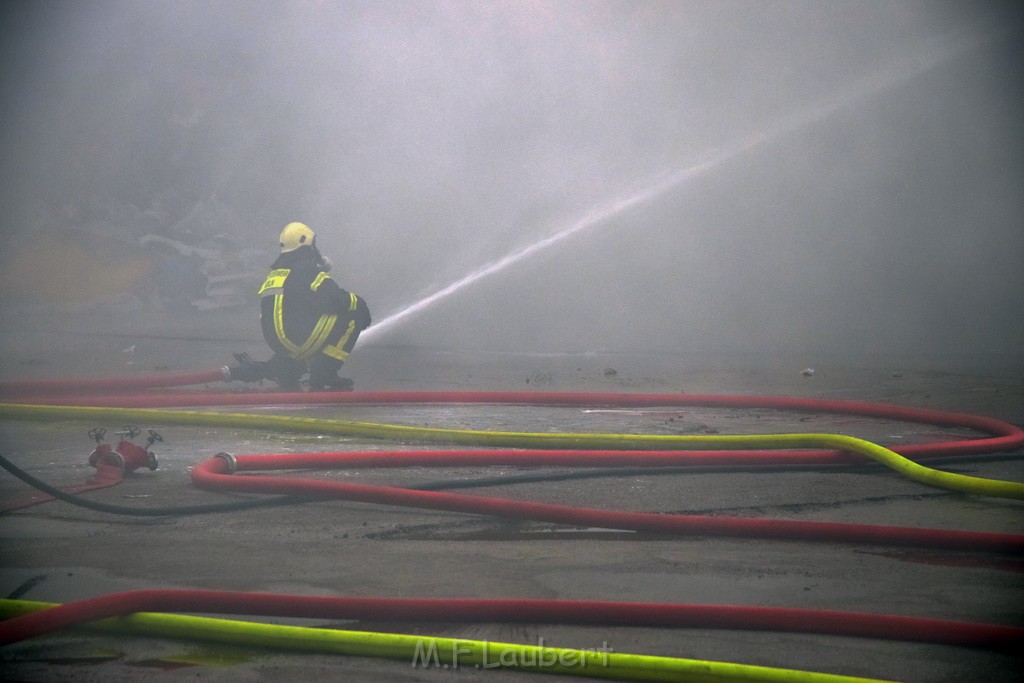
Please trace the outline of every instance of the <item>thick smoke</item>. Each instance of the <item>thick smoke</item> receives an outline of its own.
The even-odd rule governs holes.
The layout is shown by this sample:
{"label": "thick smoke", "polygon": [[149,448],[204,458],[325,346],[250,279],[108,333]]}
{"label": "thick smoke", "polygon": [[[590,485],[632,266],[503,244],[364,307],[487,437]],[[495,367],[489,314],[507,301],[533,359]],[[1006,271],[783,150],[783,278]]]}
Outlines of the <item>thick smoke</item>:
{"label": "thick smoke", "polygon": [[[718,352],[821,357],[954,357],[1020,362],[1024,339],[1024,145],[1021,133],[1021,12],[983,3],[786,0],[775,2],[317,2],[93,2],[6,3],[3,67],[4,302],[54,303],[10,276],[43,245],[44,255],[111,252],[111,258],[134,259],[139,239],[153,234],[196,246],[219,236],[247,249],[256,270],[273,258],[277,231],[290,219],[313,225],[343,284],[366,297],[379,320],[622,199],[641,194],[674,174],[712,160],[704,169],[433,303],[372,341],[437,347],[542,352],[569,351]],[[129,279],[99,281],[98,289],[136,286]]]}

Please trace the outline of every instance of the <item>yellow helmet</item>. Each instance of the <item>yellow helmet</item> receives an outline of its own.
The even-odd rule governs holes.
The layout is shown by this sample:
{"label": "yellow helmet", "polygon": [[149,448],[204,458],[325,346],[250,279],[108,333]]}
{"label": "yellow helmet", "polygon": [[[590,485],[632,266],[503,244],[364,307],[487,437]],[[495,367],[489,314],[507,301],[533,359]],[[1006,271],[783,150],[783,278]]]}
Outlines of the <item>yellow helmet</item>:
{"label": "yellow helmet", "polygon": [[303,246],[312,245],[316,234],[306,225],[300,222],[291,222],[285,226],[280,235],[280,242],[281,252],[285,253],[293,251]]}

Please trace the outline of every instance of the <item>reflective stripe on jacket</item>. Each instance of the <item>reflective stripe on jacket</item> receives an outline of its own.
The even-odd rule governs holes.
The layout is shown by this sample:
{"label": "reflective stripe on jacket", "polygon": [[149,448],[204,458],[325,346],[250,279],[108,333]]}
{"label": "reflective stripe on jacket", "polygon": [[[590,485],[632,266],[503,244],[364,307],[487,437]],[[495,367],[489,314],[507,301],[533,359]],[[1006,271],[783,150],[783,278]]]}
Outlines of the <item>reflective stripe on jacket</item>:
{"label": "reflective stripe on jacket", "polygon": [[342,289],[329,275],[318,267],[311,255],[301,249],[297,252],[283,253],[274,264],[258,293],[261,298],[261,325],[266,342],[276,351],[297,359],[305,360],[326,347],[340,317],[348,321],[359,304],[359,297]]}

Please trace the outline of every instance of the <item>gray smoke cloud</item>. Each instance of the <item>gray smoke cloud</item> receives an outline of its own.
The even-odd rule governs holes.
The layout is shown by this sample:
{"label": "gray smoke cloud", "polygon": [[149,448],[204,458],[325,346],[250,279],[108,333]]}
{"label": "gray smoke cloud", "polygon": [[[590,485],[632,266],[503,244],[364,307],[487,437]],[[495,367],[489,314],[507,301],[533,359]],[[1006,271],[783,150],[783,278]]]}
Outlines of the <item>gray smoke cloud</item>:
{"label": "gray smoke cloud", "polygon": [[[898,357],[953,356],[1024,361],[1024,141],[1021,134],[1021,12],[1008,5],[978,3],[779,0],[775,2],[296,2],[36,2],[5,5],[3,61],[5,262],[34,240],[72,250],[105,233],[133,240],[152,233],[194,244],[222,232],[273,259],[278,230],[291,219],[311,224],[342,285],[366,296],[378,321],[491,265],[493,272],[445,295],[366,342],[512,351],[643,351]],[[586,226],[500,268],[495,265],[590,218]]]}

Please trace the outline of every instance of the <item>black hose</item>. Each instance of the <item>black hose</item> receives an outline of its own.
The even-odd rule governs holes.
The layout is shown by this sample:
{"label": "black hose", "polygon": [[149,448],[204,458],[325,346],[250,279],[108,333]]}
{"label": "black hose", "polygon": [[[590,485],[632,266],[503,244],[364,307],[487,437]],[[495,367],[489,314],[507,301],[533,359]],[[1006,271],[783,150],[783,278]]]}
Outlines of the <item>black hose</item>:
{"label": "black hose", "polygon": [[[315,497],[285,496],[200,505],[154,508],[140,508],[100,503],[56,488],[27,473],[0,454],[0,466],[27,484],[62,501],[96,511],[131,516],[183,516],[235,511],[256,508],[302,504],[325,499]],[[627,476],[647,476],[671,474],[729,471],[742,471],[748,468],[722,467],[695,467],[678,466],[657,468],[645,467],[627,467],[591,469],[566,472],[506,475],[465,480],[443,480],[406,487],[412,490],[435,491],[453,489],[476,488],[544,482]],[[949,463],[996,461],[1021,459],[1022,453],[981,455],[967,458],[962,456],[940,459]],[[749,471],[804,471],[821,468],[821,466],[780,465],[769,467],[749,468]],[[883,469],[871,463],[862,465],[837,465],[833,468],[839,470]]]}
{"label": "black hose", "polygon": [[[629,467],[600,468],[562,472],[533,473],[517,475],[504,475],[466,480],[443,480],[406,487],[413,490],[438,490],[485,487],[540,482],[628,476],[648,476],[672,474],[732,473],[743,472],[761,473],[770,472],[800,472],[828,470],[834,472],[848,472],[879,471],[888,469],[885,465],[873,462],[855,464],[819,465],[784,464],[764,466],[697,466]],[[990,454],[971,456],[953,456],[946,458],[934,458],[929,460],[930,464],[947,465],[1018,460],[1024,457],[1024,452],[1007,454]]]}
{"label": "black hose", "polygon": [[221,503],[173,507],[141,508],[115,505],[93,501],[75,494],[69,494],[38,479],[15,465],[4,456],[0,454],[0,466],[27,484],[55,498],[74,505],[105,513],[135,516],[181,516],[234,511],[259,507],[298,504],[318,499],[309,497],[287,496]]}

